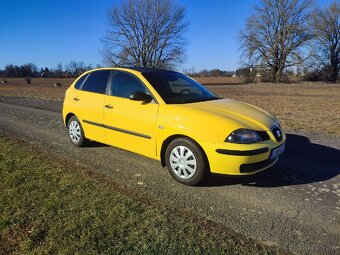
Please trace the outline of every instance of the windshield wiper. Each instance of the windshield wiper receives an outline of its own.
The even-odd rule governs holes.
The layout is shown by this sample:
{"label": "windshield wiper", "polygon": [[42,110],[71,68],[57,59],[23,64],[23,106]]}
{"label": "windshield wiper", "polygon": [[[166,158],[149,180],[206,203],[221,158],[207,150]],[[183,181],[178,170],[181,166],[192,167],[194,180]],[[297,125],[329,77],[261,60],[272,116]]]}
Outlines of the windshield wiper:
{"label": "windshield wiper", "polygon": [[198,99],[191,99],[189,100],[182,100],[175,103],[179,104],[192,103],[196,102],[200,102],[202,100]]}
{"label": "windshield wiper", "polygon": [[191,103],[200,102],[209,101],[223,99],[219,97],[213,97],[211,98],[196,99],[184,100],[182,100],[175,103],[179,104]]}
{"label": "windshield wiper", "polygon": [[218,96],[210,98],[203,100],[205,101],[209,101],[223,99],[220,97],[216,97]]}
{"label": "windshield wiper", "polygon": [[206,101],[210,101],[222,99],[221,97],[211,97],[213,98],[208,98],[200,100],[201,102]]}

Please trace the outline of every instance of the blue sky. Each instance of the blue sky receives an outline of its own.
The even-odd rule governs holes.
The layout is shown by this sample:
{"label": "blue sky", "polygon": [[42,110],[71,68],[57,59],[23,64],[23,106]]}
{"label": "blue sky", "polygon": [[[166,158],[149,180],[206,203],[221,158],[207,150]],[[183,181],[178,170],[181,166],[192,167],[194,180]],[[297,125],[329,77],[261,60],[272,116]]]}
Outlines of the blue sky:
{"label": "blue sky", "polygon": [[[102,45],[100,38],[104,35],[107,28],[106,11],[122,1],[117,0],[0,0],[0,69],[10,63],[18,65],[30,62],[34,63],[39,67],[56,67],[58,63],[66,64],[73,60],[82,61],[88,64],[102,64],[102,58],[100,52]],[[224,70],[234,70],[240,66],[239,60],[240,54],[237,36],[239,32],[243,27],[246,19],[251,13],[255,4],[261,0],[219,0],[213,1],[201,0],[179,0],[175,2],[186,7],[187,17],[190,21],[190,27],[186,35],[189,42],[187,49],[187,62],[179,69],[193,68],[197,70],[217,68]],[[321,6],[331,3],[333,0],[316,0],[317,4]]]}

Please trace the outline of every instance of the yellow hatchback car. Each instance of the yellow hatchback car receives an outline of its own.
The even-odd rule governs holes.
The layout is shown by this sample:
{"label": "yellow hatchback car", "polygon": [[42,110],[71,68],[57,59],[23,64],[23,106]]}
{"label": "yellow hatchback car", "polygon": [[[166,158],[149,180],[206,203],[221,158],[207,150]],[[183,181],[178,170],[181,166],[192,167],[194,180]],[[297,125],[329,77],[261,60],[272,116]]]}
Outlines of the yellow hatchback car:
{"label": "yellow hatchback car", "polygon": [[63,107],[63,116],[64,122],[68,129],[71,142],[77,146],[83,146],[87,140],[93,140],[137,153],[161,161],[163,167],[167,166],[170,173],[177,181],[187,185],[195,185],[199,183],[210,173],[233,175],[250,175],[265,169],[273,165],[284,151],[286,138],[277,120],[267,112],[258,108],[245,103],[227,99],[222,99],[194,80],[183,74],[167,70],[144,68],[102,68],[85,72],[67,89]]}

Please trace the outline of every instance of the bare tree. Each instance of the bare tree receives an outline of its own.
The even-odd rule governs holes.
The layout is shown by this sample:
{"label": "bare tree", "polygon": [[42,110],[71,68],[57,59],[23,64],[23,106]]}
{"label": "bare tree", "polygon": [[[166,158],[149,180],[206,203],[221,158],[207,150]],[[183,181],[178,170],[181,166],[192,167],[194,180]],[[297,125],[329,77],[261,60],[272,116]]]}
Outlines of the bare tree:
{"label": "bare tree", "polygon": [[314,56],[316,61],[313,62],[313,66],[322,73],[326,79],[332,82],[336,82],[339,75],[340,67],[340,1],[336,0],[330,5],[322,9],[317,8],[313,16],[312,26],[315,33]]}
{"label": "bare tree", "polygon": [[58,78],[62,78],[63,76],[63,65],[62,63],[58,63],[57,66],[57,68],[55,70],[55,74]]}
{"label": "bare tree", "polygon": [[262,0],[261,4],[256,6],[253,14],[247,20],[245,30],[240,32],[241,49],[244,49],[244,55],[248,64],[255,66],[261,69],[269,69],[272,75],[272,80],[276,82],[281,82],[285,68],[297,65],[303,62],[305,57],[302,48],[312,37],[309,24],[309,15],[311,7],[311,0]]}
{"label": "bare tree", "polygon": [[92,65],[90,64],[86,64],[82,61],[78,61],[78,62],[73,60],[67,65],[66,66],[65,71],[74,76],[78,76],[84,72],[88,70],[92,69]]}
{"label": "bare tree", "polygon": [[185,17],[185,8],[177,5],[170,0],[126,0],[122,2],[121,6],[117,6],[108,12],[107,16],[109,23],[110,29],[102,40],[104,45],[102,53],[103,53],[104,60],[107,64],[117,66],[135,66],[165,68],[173,68],[184,61],[184,52],[187,42],[184,37],[184,33],[187,31],[189,24]]}

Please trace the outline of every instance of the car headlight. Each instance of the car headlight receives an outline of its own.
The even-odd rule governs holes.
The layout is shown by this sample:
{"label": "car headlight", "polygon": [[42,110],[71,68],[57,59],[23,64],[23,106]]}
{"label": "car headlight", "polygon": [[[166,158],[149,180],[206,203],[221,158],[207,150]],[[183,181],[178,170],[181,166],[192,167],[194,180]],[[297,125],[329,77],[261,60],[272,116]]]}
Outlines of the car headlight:
{"label": "car headlight", "polygon": [[246,129],[239,129],[234,131],[226,138],[225,142],[235,143],[244,144],[248,144],[255,143],[263,141],[262,137],[261,136],[257,131]]}

